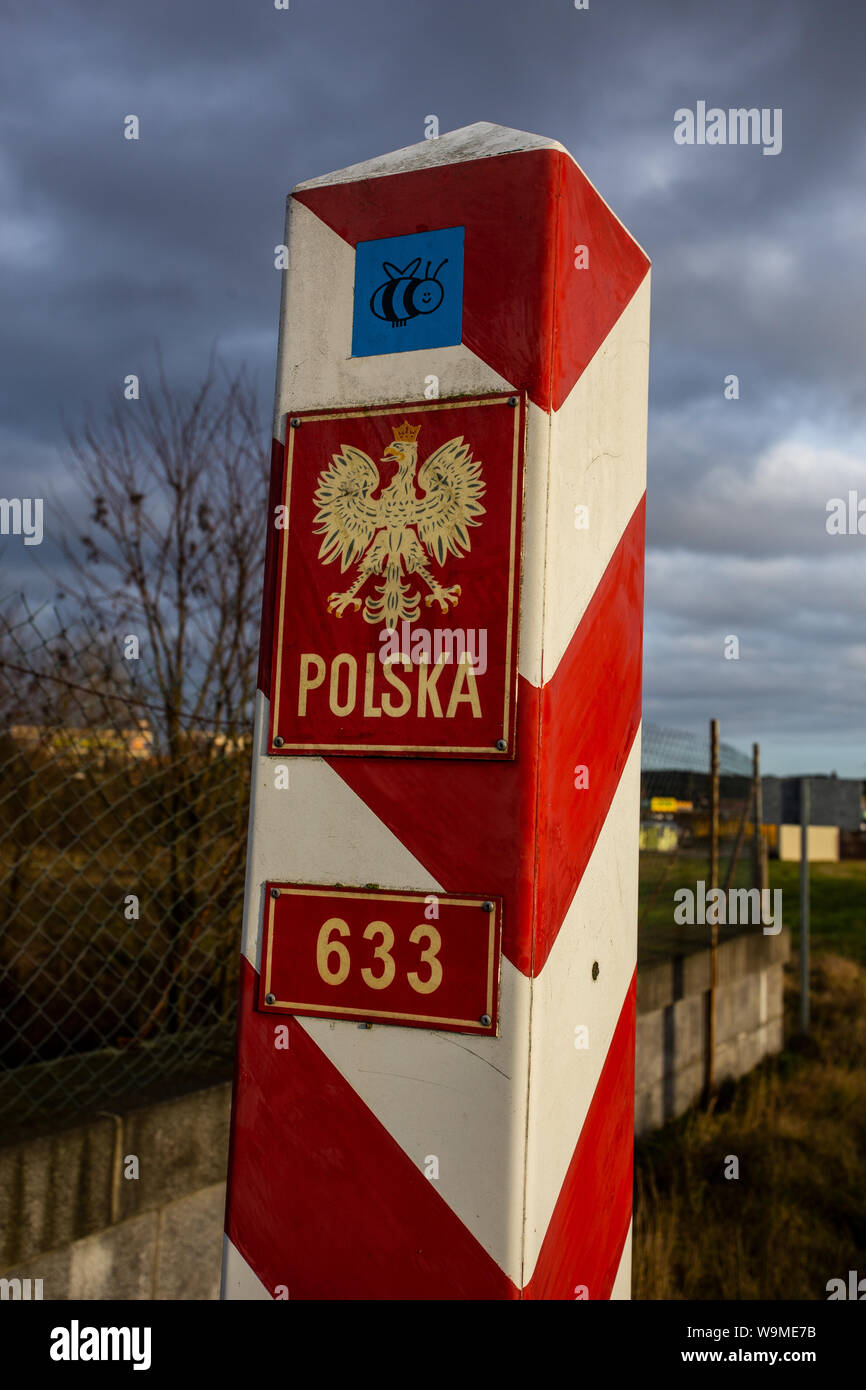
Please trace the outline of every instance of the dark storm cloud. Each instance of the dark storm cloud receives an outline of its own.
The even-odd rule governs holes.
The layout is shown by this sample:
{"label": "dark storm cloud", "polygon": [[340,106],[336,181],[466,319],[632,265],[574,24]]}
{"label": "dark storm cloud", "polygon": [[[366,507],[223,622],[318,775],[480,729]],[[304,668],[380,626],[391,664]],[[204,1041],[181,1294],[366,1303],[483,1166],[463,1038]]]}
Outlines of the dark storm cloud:
{"label": "dark storm cloud", "polygon": [[[7,6],[2,47],[3,96],[0,159],[2,338],[0,492],[17,495],[55,490],[58,526],[76,515],[77,497],[63,470],[61,417],[78,424],[89,406],[99,411],[127,372],[152,373],[157,340],[173,382],[197,382],[215,342],[231,364],[246,358],[261,391],[265,434],[273,379],[279,290],[272,249],[281,239],[285,193],[298,181],[419,140],[431,112],[444,131],[485,119],[556,137],[565,143],[654,261],[650,433],[647,701],[656,720],[702,726],[709,713],[777,741],[780,760],[797,753],[796,733],[842,765],[853,734],[863,669],[857,538],[829,538],[823,525],[826,498],[866,484],[863,449],[864,195],[862,13],[854,4],[736,3],[714,6],[640,0],[596,0],[579,13],[568,0],[410,0],[292,0],[289,11],[225,0],[144,0],[135,5]],[[707,105],[783,108],[783,152],[768,158],[758,147],[678,147],[673,140],[674,110]],[[32,551],[2,541],[0,590],[43,583]],[[718,664],[718,632],[742,632],[750,662]],[[122,120],[132,112],[142,120],[139,142],[122,140]],[[724,377],[739,376],[740,400],[724,401]],[[38,562],[51,556],[50,531]]]}

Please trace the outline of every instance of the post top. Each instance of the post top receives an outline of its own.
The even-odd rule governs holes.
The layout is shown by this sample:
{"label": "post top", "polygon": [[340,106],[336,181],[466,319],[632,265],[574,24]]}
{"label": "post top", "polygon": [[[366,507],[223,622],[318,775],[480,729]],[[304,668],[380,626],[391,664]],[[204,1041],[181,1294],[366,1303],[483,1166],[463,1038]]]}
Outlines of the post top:
{"label": "post top", "polygon": [[293,192],[339,183],[344,183],[431,167],[508,154],[540,149],[550,149],[568,153],[559,141],[488,122],[478,122],[324,175],[304,181],[296,185]]}

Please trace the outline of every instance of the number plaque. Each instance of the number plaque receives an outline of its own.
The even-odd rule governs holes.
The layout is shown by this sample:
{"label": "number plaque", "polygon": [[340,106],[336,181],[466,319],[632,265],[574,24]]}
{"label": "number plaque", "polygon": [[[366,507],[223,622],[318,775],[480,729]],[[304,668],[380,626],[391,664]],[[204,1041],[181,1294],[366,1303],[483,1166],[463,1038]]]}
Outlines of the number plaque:
{"label": "number plaque", "polygon": [[491,1035],[497,1031],[502,915],[501,900],[480,896],[358,889],[270,882],[265,885],[266,898],[259,1008],[263,1011]]}

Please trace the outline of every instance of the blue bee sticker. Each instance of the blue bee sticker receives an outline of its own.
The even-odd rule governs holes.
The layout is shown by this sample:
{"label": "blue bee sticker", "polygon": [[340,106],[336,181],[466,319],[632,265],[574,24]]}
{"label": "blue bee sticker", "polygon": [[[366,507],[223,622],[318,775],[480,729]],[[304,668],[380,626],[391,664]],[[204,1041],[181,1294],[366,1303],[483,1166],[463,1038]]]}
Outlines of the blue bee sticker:
{"label": "blue bee sticker", "polygon": [[356,246],[352,356],[358,357],[460,344],[462,337],[464,227],[451,228],[362,242]]}

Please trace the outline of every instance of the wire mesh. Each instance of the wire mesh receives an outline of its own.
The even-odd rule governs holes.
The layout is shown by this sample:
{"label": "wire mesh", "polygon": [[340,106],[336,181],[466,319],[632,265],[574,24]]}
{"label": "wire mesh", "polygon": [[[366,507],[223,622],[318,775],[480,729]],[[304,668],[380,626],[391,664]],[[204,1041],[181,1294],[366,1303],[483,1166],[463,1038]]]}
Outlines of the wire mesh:
{"label": "wire mesh", "polygon": [[[700,881],[709,886],[711,869],[711,792],[709,723],[704,736],[644,722],[642,743],[639,920],[639,948],[642,959],[705,945],[704,934],[693,929],[689,934],[676,930],[674,915],[674,891],[686,887],[696,892]],[[724,890],[760,887],[756,857],[752,757],[726,742],[719,741],[719,767],[718,886]],[[770,827],[761,829],[766,841]]]}
{"label": "wire mesh", "polygon": [[159,737],[159,716],[144,692],[107,660],[105,633],[66,630],[56,610],[22,611],[0,617],[0,789],[0,1127],[17,1128],[34,1118],[97,1107],[134,1092],[151,1093],[185,1077],[228,1074],[231,1066],[249,781],[249,733],[244,730],[175,727],[169,744]]}
{"label": "wire mesh", "polygon": [[[250,712],[223,727],[175,718],[136,685],[135,669],[110,658],[118,644],[101,630],[68,629],[56,609],[33,612],[22,606],[0,615],[0,1006],[0,1125],[4,1129],[161,1092],[174,1085],[229,1074],[232,1059],[249,788]],[[643,731],[639,924],[644,948],[670,949],[673,887],[707,874],[710,812],[709,745],[706,738],[645,723]],[[720,884],[751,885],[750,759],[724,742],[720,750]]]}

